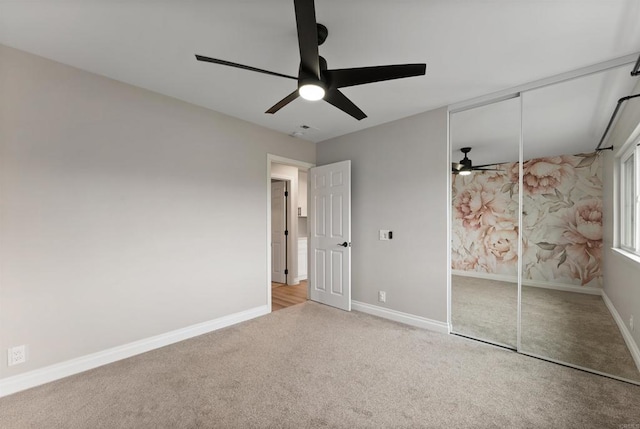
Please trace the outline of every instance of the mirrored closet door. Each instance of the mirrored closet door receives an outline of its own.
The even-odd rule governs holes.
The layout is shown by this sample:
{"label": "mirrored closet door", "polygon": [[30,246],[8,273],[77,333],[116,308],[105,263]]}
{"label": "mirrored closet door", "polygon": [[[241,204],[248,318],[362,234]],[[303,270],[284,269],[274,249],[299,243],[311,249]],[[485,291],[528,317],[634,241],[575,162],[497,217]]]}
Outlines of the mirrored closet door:
{"label": "mirrored closet door", "polygon": [[619,328],[603,297],[603,198],[602,173],[604,153],[594,151],[603,134],[618,99],[632,93],[636,80],[629,75],[630,66],[611,69],[522,93],[523,113],[522,242],[521,341],[520,352],[626,379],[640,381],[640,375]]}
{"label": "mirrored closet door", "polygon": [[518,265],[518,164],[520,148],[520,124],[521,108],[519,96],[509,99],[450,114],[451,157],[452,161],[451,182],[451,261],[452,265],[451,290],[451,320],[453,333],[515,349],[517,345]]}
{"label": "mirrored closet door", "polygon": [[604,284],[603,270],[606,247],[613,244],[604,242],[605,217],[610,229],[614,212],[612,196],[603,194],[603,168],[607,159],[607,180],[614,181],[615,171],[612,154],[596,151],[609,124],[612,135],[616,133],[617,122],[608,123],[619,99],[640,92],[640,82],[629,73],[633,63],[582,73],[551,84],[539,85],[508,98],[450,112],[451,184],[451,333],[514,349],[521,353],[640,384],[640,363],[635,361],[628,344],[630,335],[607,294],[617,295],[617,285]]}

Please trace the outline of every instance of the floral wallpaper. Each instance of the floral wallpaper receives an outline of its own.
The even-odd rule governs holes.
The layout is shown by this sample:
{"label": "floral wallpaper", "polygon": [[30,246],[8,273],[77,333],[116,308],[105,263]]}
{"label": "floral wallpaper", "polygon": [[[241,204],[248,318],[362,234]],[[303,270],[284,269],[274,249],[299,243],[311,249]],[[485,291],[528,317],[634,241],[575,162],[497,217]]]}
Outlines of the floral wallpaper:
{"label": "floral wallpaper", "polygon": [[[594,153],[532,159],[523,163],[523,279],[573,285],[602,287],[601,261],[602,243],[602,206],[601,159]],[[512,276],[517,276],[518,253],[518,163],[496,165],[497,171],[476,171],[467,176],[453,175],[453,193],[452,269]]]}

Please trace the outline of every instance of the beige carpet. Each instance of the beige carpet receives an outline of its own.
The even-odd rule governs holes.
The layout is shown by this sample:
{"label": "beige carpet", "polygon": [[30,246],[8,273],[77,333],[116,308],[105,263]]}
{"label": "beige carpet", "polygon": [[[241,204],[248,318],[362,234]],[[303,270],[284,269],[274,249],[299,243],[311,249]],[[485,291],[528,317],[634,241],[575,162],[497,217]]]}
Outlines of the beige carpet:
{"label": "beige carpet", "polygon": [[[523,290],[522,325],[522,336],[521,343],[523,351],[640,382],[640,374],[614,320],[600,296],[525,286]],[[516,343],[517,289],[515,284],[460,276],[452,276],[452,324],[455,332],[515,347]]]}
{"label": "beige carpet", "polygon": [[260,318],[0,399],[0,428],[304,428],[321,427],[344,428],[612,428],[640,424],[640,387],[546,362],[480,343],[410,327],[357,312],[345,312],[307,301]]}
{"label": "beige carpet", "polygon": [[451,313],[453,330],[457,333],[511,347],[515,349],[517,344],[517,284],[462,276],[452,275],[452,291]]}

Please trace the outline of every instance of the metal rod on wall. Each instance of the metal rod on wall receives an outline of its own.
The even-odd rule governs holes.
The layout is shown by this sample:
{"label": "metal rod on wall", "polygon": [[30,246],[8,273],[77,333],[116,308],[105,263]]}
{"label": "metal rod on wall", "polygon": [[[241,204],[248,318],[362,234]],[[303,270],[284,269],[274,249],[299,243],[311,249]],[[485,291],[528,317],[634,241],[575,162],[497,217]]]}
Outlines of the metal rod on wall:
{"label": "metal rod on wall", "polygon": [[[619,99],[608,124],[600,141],[595,150],[596,151],[613,150],[613,145],[605,148],[601,148],[601,146],[605,140],[606,137],[615,119],[622,104],[628,100],[633,98],[640,97],[640,94],[637,94],[628,96]],[[636,70],[639,66],[639,64],[636,64]],[[638,62],[640,64],[640,57]]]}
{"label": "metal rod on wall", "polygon": [[640,55],[632,71],[631,72],[631,76],[636,76],[640,75]]}

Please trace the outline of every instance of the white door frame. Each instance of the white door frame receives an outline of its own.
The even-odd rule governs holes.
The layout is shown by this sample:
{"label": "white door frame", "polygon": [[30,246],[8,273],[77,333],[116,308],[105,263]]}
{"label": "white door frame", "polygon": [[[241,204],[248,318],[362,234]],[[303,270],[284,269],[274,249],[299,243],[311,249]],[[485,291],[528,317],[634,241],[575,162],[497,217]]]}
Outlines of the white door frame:
{"label": "white door frame", "polygon": [[[271,169],[272,163],[282,164],[296,167],[304,169],[308,169],[316,166],[314,164],[267,153],[267,173],[266,178],[267,198],[265,203],[266,217],[266,223],[265,227],[267,234],[266,246],[267,252],[267,262],[266,267],[267,275],[266,290],[268,311],[272,312],[271,294],[272,290],[271,283],[271,265],[272,261],[271,244],[271,180],[272,176]],[[283,179],[287,181],[291,179]],[[297,255],[293,255],[293,257],[297,257]]]}

